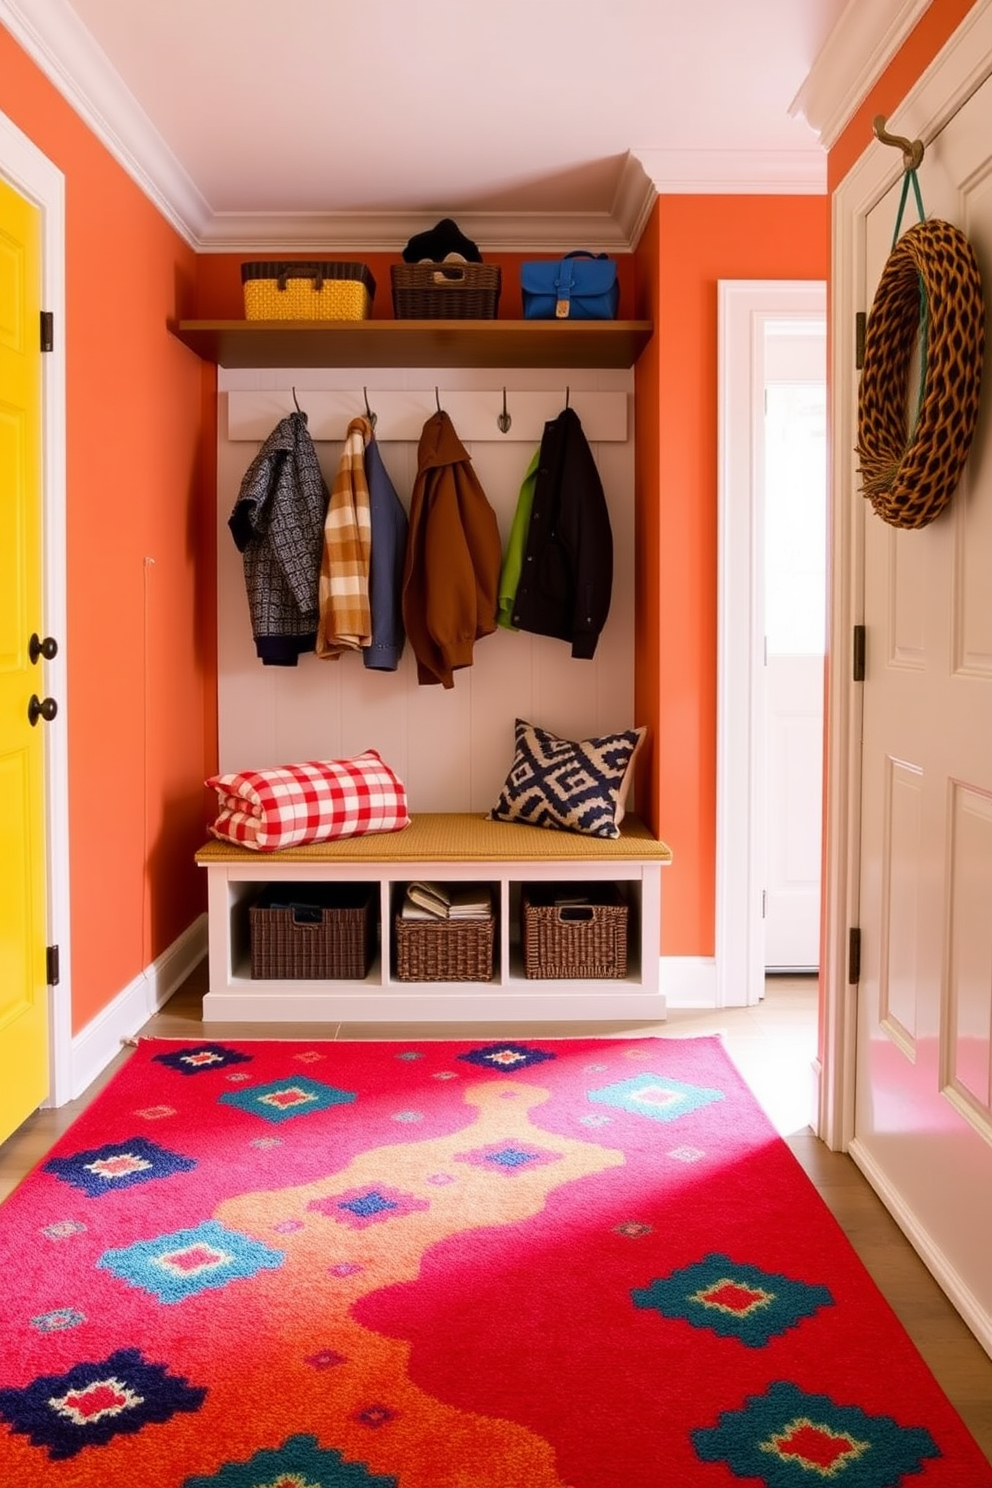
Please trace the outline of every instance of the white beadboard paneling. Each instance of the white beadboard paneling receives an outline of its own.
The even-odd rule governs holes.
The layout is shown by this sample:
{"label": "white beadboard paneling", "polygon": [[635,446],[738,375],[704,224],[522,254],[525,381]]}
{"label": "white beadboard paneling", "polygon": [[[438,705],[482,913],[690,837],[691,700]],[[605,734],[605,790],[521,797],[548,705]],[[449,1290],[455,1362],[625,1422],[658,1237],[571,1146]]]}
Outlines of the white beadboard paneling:
{"label": "white beadboard paneling", "polygon": [[312,653],[300,657],[297,668],[268,668],[278,673],[275,694],[277,763],[312,758],[342,758],[345,754],[342,737],[343,702],[340,678],[333,674],[337,664],[320,660]]}
{"label": "white beadboard paneling", "polygon": [[408,682],[406,697],[410,745],[407,784],[411,810],[428,811],[467,811],[475,807],[470,795],[471,769],[471,727],[473,696],[477,679],[477,667],[456,673],[455,687],[446,690],[439,685],[417,686],[415,662],[410,654],[404,674]]}
{"label": "white beadboard paneling", "polygon": [[[219,369],[221,396],[218,460],[218,606],[220,767],[224,770],[270,766],[297,759],[347,756],[375,747],[406,784],[412,811],[487,811],[495,800],[513,755],[513,723],[518,716],[576,739],[633,726],[633,491],[632,373],[626,370],[445,369],[443,386],[432,369],[337,369]],[[332,662],[304,654],[295,668],[264,667],[255,657],[242,566],[227,524],[244,473],[261,441],[292,406],[292,387],[312,429],[321,399],[352,416],[363,411],[365,393],[381,420],[384,463],[407,510],[416,474],[417,444],[424,419],[433,412],[435,383],[495,512],[505,546],[524,473],[548,418],[554,418],[567,401],[579,412],[603,480],[614,536],[614,584],[610,615],[592,661],[573,660],[568,642],[500,629],[476,643],[474,665],[456,673],[453,689],[419,685],[409,643],[396,673],[367,672],[357,654]],[[385,440],[386,395],[399,395],[395,406],[419,409],[409,438]],[[316,440],[322,471],[330,488],[340,455],[340,439]],[[505,385],[515,437],[501,435],[495,423]],[[593,440],[589,428],[605,408],[613,430]],[[531,428],[516,420],[526,398],[540,412]],[[251,406],[264,411],[249,439],[243,417]],[[480,407],[486,413],[474,437]]]}
{"label": "white beadboard paneling", "polygon": [[374,671],[366,669],[359,653],[329,664],[338,668],[338,683],[341,700],[341,726],[340,747],[343,758],[375,748],[402,777],[408,752],[408,719],[404,708],[397,706],[397,684],[401,679],[399,673]]}

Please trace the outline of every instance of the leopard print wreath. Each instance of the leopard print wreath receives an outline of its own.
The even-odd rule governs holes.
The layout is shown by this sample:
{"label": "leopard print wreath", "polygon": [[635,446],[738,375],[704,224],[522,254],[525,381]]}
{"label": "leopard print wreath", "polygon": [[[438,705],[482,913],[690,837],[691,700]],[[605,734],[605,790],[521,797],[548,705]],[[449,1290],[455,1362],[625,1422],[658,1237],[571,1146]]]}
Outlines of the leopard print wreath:
{"label": "leopard print wreath", "polygon": [[[858,398],[858,452],[863,492],[881,518],[898,527],[917,528],[929,524],[948,502],[960,478],[972,442],[978,414],[985,331],[983,293],[977,261],[970,243],[958,228],[943,220],[925,220],[908,229],[897,241],[885,265],[867,321],[864,360]],[[922,300],[924,332],[922,384],[916,423],[907,436],[906,403],[909,365],[921,326]]]}

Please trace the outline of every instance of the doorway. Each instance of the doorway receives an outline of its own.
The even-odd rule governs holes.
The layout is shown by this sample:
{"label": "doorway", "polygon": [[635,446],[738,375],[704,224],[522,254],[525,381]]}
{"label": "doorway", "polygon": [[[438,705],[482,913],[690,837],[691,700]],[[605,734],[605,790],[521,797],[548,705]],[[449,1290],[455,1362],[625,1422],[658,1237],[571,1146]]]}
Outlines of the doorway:
{"label": "doorway", "polygon": [[[819,937],[819,836],[822,807],[822,684],[825,599],[825,285],[820,281],[721,281],[718,286],[719,376],[717,845],[716,849],[716,1006],[756,1005],[764,994],[766,969],[816,971],[809,948]],[[780,922],[787,928],[805,918],[805,936],[766,959],[766,920],[771,888]],[[770,688],[766,654],[773,662],[776,686]],[[769,792],[769,765],[773,765],[775,792]],[[772,723],[768,713],[769,698],[778,708]],[[769,795],[777,811],[770,828]],[[772,646],[768,646],[768,618],[773,620]]]}
{"label": "doorway", "polygon": [[758,460],[762,582],[758,601],[764,614],[764,757],[765,761],[764,964],[766,974],[815,974],[819,967],[824,671],[826,599],[826,322],[789,319],[764,323],[764,419],[758,423],[763,457]]}

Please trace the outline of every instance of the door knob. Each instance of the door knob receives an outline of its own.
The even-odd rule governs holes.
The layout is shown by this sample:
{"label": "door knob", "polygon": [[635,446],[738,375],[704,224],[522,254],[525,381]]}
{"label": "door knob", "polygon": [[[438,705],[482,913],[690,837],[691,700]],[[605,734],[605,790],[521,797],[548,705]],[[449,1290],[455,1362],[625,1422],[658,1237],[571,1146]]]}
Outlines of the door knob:
{"label": "door knob", "polygon": [[37,664],[41,657],[49,661],[53,660],[58,652],[58,643],[51,635],[40,640],[37,633],[33,633],[29,642],[29,654],[32,664]]}
{"label": "door knob", "polygon": [[56,717],[58,710],[58,705],[55,699],[49,696],[41,700],[33,693],[28,703],[28,718],[31,725],[36,727],[39,717],[50,723]]}

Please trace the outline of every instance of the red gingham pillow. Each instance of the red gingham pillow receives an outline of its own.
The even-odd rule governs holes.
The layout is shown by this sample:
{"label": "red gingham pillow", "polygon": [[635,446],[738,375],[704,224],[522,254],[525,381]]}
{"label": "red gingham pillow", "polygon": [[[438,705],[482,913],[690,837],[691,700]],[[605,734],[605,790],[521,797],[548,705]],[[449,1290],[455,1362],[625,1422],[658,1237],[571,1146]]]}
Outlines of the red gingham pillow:
{"label": "red gingham pillow", "polygon": [[369,750],[345,760],[313,761],[260,770],[213,776],[204,783],[218,792],[220,812],[209,830],[213,836],[253,850],[268,851],[366,833],[396,831],[409,824],[405,786],[375,751]]}

